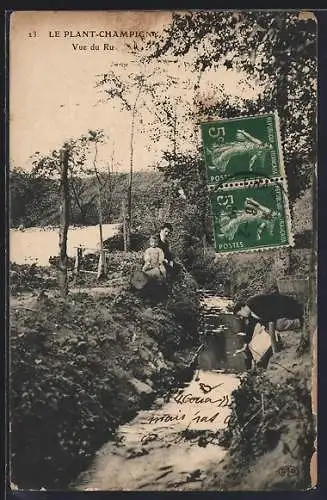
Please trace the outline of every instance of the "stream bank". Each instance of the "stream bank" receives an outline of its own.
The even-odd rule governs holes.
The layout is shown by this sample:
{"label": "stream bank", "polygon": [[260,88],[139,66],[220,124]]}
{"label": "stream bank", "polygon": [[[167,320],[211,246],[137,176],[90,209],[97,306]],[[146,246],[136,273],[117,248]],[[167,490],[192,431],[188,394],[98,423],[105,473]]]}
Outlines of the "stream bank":
{"label": "stream bank", "polygon": [[[51,291],[40,295],[16,296],[11,306],[11,365],[12,481],[21,489],[93,489],[104,488],[180,490],[230,490],[303,489],[310,487],[309,468],[314,438],[310,394],[311,361],[309,353],[298,354],[299,334],[295,332],[282,333],[284,349],[273,358],[266,371],[253,375],[246,374],[242,356],[232,356],[242,343],[242,338],[235,335],[239,328],[230,312],[231,301],[202,291],[202,320],[198,326],[199,296],[194,282],[188,274],[177,286],[167,303],[152,304],[113,287],[102,295],[92,294],[92,288],[84,293],[71,293],[65,303]],[[201,344],[201,350],[197,358],[194,353]]]}
{"label": "stream bank", "polygon": [[194,281],[186,274],[175,286],[167,302],[157,303],[143,300],[128,290],[123,279],[120,287],[110,287],[105,294],[93,294],[91,288],[82,293],[71,292],[64,302],[55,291],[18,295],[12,300],[10,311],[11,373],[11,481],[20,489],[69,489],[79,473],[89,467],[97,450],[106,442],[112,439],[118,426],[133,419],[139,410],[149,407],[156,397],[163,396],[178,384],[191,379],[194,373],[193,356],[198,344],[198,328],[199,302]]}
{"label": "stream bank", "polygon": [[233,403],[233,413],[230,419],[226,439],[228,450],[223,461],[208,470],[206,477],[201,486],[204,490],[227,491],[300,490],[311,489],[310,462],[314,449],[315,433],[311,402],[311,375],[312,363],[309,351],[299,355],[300,333],[290,331],[281,333],[283,350],[271,359],[267,369],[259,371],[255,374],[248,374],[234,394]]}
{"label": "stream bank", "polygon": [[235,350],[240,347],[241,341],[235,334],[239,329],[239,324],[230,312],[231,300],[224,297],[213,296],[210,292],[203,291],[199,294],[201,299],[201,319],[199,333],[201,344],[197,360],[193,365],[192,379],[169,392],[167,398],[157,398],[149,409],[140,411],[134,419],[118,428],[115,438],[99,450],[92,467],[81,475],[77,486],[77,490],[183,490],[197,490],[206,476],[206,471],[220,462],[228,451],[223,445],[224,433],[231,415],[232,394],[240,384],[240,373],[244,372],[245,364],[243,357],[234,356]]}
{"label": "stream bank", "polygon": [[255,373],[245,372],[243,356],[233,356],[242,341],[236,334],[239,326],[229,311],[230,300],[204,293],[202,298],[203,312],[200,333],[202,349],[198,357],[198,365],[191,381],[178,390],[173,390],[168,398],[157,398],[149,410],[140,411],[134,419],[118,428],[115,438],[100,449],[92,467],[80,477],[76,490],[208,491],[273,490],[293,490],[310,488],[310,461],[313,451],[314,433],[310,393],[311,360],[308,351],[299,355],[300,333],[291,331],[282,333],[283,350],[272,358],[266,370],[260,370]]}

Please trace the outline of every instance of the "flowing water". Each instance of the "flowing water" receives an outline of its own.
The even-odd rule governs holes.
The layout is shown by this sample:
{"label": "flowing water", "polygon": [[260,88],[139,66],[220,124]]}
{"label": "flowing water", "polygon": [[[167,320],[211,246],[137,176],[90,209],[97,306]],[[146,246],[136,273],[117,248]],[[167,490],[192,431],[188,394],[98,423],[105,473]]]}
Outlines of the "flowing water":
{"label": "flowing water", "polygon": [[242,325],[239,319],[229,312],[228,308],[232,302],[228,298],[213,296],[209,294],[204,294],[202,298],[203,311],[202,318],[202,325],[200,333],[204,348],[201,352],[198,359],[199,367],[205,370],[225,370],[229,372],[244,372],[245,368],[245,357],[241,354],[235,355],[236,350],[240,349],[243,345],[243,337],[235,334],[242,330]]}
{"label": "flowing water", "polygon": [[191,381],[179,389],[166,400],[158,398],[149,410],[142,410],[132,421],[118,428],[117,441],[107,443],[98,453],[91,471],[87,472],[77,489],[85,490],[201,490],[201,482],[204,478],[206,469],[222,460],[227,450],[219,446],[218,433],[226,427],[231,413],[231,395],[241,382],[239,376],[245,369],[245,362],[242,354],[234,356],[235,351],[242,346],[242,338],[236,335],[240,326],[226,308],[231,303],[228,299],[204,294],[202,298],[203,311],[201,335],[202,349],[198,357],[198,367]]}

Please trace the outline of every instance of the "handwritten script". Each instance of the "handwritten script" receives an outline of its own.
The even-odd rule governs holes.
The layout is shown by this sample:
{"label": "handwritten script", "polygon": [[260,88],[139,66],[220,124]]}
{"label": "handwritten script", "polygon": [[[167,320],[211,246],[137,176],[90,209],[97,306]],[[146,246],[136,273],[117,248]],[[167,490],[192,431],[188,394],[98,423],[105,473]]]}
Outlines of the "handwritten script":
{"label": "handwritten script", "polygon": [[221,394],[221,387],[225,384],[221,383],[216,385],[205,384],[199,381],[193,393],[189,388],[190,392],[181,389],[170,398],[167,411],[160,411],[157,413],[152,413],[142,422],[145,427],[149,427],[149,431],[142,435],[141,440],[142,446],[153,441],[165,441],[165,443],[176,444],[185,441],[192,443],[196,443],[200,446],[205,446],[209,443],[219,445],[219,440],[222,431],[228,424],[231,414],[229,410],[231,406],[231,399],[229,394]]}

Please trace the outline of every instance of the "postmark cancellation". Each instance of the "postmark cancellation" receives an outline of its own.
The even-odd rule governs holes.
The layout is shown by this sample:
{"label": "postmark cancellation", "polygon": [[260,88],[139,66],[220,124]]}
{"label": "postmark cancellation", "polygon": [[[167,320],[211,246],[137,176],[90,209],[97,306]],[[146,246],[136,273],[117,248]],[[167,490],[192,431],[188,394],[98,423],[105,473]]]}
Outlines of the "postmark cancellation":
{"label": "postmark cancellation", "polygon": [[210,200],[215,246],[216,252],[221,253],[260,250],[293,245],[293,240],[288,195],[287,179],[285,173],[280,135],[278,114],[275,112],[262,115],[205,122],[201,124],[207,184]]}

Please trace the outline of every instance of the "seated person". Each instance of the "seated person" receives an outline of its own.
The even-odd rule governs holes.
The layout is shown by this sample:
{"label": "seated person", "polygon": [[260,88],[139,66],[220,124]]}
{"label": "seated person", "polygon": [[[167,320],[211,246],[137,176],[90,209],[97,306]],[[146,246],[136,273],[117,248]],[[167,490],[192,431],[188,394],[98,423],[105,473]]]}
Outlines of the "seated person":
{"label": "seated person", "polygon": [[181,272],[182,268],[181,264],[177,263],[174,259],[173,255],[170,249],[170,245],[169,240],[171,235],[173,231],[173,227],[170,223],[166,222],[160,227],[160,231],[158,237],[158,245],[164,253],[164,264],[167,274],[167,278],[173,281],[177,279]]}
{"label": "seated person", "polygon": [[162,249],[158,245],[158,236],[151,236],[149,241],[150,247],[145,251],[144,256],[144,265],[142,271],[147,275],[152,278],[159,279],[166,279],[166,271],[164,263],[165,259],[164,253]]}
{"label": "seated person", "polygon": [[168,266],[172,268],[174,264],[172,254],[170,250],[169,239],[173,229],[171,224],[169,223],[165,223],[161,226],[160,231],[158,237],[158,245],[162,250],[164,254],[164,259],[165,267],[167,268]]}

